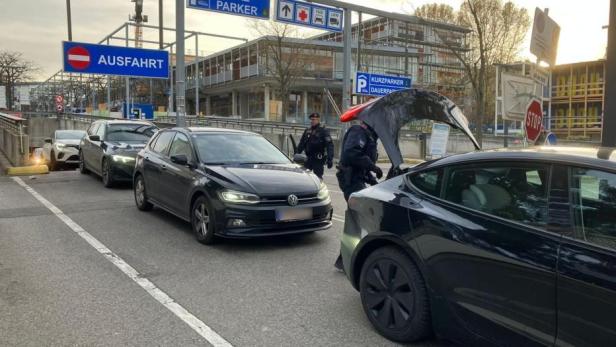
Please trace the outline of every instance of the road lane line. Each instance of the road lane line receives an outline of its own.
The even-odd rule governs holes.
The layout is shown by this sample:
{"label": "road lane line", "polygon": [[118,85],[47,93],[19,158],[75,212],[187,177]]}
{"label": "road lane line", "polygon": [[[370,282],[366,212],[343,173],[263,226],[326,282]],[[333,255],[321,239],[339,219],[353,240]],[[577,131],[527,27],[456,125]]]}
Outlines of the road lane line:
{"label": "road lane line", "polygon": [[70,228],[107,259],[161,304],[169,310],[212,345],[216,347],[232,347],[232,345],[216,332],[179,304],[167,294],[146,278],[135,269],[80,226],[58,208],[28,185],[23,180],[18,177],[11,177],[15,182],[26,190],[35,198],[52,212]]}

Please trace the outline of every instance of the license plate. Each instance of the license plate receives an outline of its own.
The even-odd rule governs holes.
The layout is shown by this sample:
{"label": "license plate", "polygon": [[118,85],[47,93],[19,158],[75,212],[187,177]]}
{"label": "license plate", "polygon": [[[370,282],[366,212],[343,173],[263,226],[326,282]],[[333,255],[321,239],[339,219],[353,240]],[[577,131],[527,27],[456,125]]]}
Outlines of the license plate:
{"label": "license plate", "polygon": [[312,209],[306,208],[289,208],[287,209],[282,209],[276,210],[276,219],[278,222],[282,222],[295,221],[312,219],[313,216]]}

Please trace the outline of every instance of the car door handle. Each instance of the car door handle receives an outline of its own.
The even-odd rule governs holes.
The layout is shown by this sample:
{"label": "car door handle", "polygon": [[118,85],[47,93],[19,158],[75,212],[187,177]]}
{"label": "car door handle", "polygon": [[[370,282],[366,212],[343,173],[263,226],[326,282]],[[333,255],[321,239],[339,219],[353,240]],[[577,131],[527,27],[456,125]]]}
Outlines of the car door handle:
{"label": "car door handle", "polygon": [[161,169],[164,170],[168,169],[167,168],[167,166],[165,165],[161,165]]}

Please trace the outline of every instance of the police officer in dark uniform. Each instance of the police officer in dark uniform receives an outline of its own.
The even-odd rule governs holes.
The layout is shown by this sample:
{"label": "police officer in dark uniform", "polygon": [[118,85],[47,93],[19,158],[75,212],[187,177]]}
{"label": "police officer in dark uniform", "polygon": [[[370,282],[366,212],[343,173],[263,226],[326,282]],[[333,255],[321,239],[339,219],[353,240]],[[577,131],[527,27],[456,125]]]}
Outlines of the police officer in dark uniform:
{"label": "police officer in dark uniform", "polygon": [[305,130],[298,146],[296,153],[301,153],[305,151],[307,157],[307,161],[304,165],[307,169],[312,170],[319,178],[323,179],[324,167],[326,162],[328,168],[332,168],[334,155],[334,146],[329,131],[320,124],[320,115],[317,113],[313,113],[309,116],[311,123],[311,127]]}
{"label": "police officer in dark uniform", "polygon": [[377,135],[368,125],[362,122],[361,124],[352,126],[346,133],[343,140],[341,158],[338,168],[337,176],[339,185],[347,202],[351,194],[365,188],[367,184],[373,185],[378,183],[372,173],[375,173],[378,179],[382,178],[384,172],[375,164],[378,158],[377,145]]}
{"label": "police officer in dark uniform", "polygon": [[[338,165],[337,177],[339,185],[347,202],[351,194],[366,188],[366,184],[374,185],[378,183],[377,179],[381,179],[383,175],[382,171],[376,164],[378,157],[377,142],[378,138],[375,132],[366,124],[362,122],[361,124],[350,127],[343,138],[341,159]],[[338,270],[343,271],[342,257],[339,255],[334,265]]]}

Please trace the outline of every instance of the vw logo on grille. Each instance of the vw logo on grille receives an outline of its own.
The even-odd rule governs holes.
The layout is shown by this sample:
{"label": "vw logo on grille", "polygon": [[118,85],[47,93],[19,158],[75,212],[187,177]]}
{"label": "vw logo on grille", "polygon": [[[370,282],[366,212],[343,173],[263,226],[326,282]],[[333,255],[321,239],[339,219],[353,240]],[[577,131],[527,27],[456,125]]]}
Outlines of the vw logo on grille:
{"label": "vw logo on grille", "polygon": [[296,206],[298,204],[299,200],[297,196],[292,194],[293,195],[289,195],[287,199],[289,205],[292,206]]}

